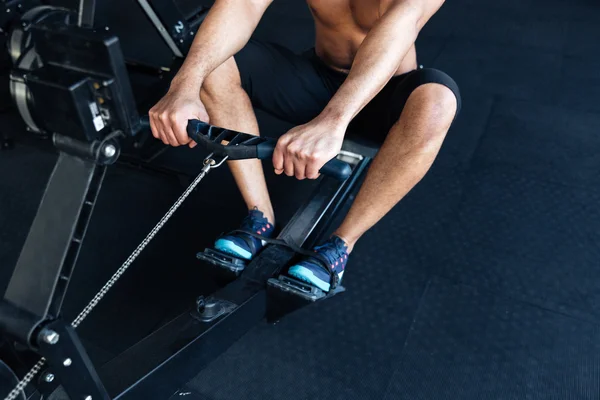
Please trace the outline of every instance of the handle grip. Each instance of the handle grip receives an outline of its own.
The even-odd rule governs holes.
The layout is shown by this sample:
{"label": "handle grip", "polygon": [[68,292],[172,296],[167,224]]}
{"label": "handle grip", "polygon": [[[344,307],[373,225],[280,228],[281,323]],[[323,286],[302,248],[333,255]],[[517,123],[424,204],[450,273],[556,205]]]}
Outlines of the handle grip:
{"label": "handle grip", "polygon": [[[344,180],[350,176],[352,170],[349,164],[340,160],[333,158],[326,163],[320,170],[320,173],[339,180]],[[262,159],[266,159],[272,157],[277,143],[275,139],[268,139],[267,141],[257,146],[257,158]]]}
{"label": "handle grip", "polygon": [[149,117],[147,116],[142,116],[140,119],[140,127],[143,129],[150,129],[151,126],[150,125]]}
{"label": "handle grip", "polygon": [[[277,142],[275,139],[256,136],[211,125],[199,120],[189,120],[187,128],[188,136],[198,144],[215,154],[226,156],[231,160],[252,159],[252,158],[263,159],[267,159],[271,157],[275,149]],[[335,158],[326,163],[319,172],[339,180],[344,180],[350,176],[352,170],[349,164]],[[227,145],[222,143],[227,141]]]}

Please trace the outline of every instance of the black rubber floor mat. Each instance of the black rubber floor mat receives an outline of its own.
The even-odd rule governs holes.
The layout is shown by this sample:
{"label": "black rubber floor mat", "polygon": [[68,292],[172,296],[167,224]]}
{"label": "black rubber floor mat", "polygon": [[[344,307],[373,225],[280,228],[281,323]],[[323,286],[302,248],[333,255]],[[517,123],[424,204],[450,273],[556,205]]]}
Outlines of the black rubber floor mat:
{"label": "black rubber floor mat", "polygon": [[417,63],[426,67],[431,67],[434,65],[436,59],[439,55],[443,49],[445,45],[444,41],[437,38],[432,38],[424,36],[421,36],[417,39],[416,46],[419,50],[418,51]]}
{"label": "black rubber floor mat", "polygon": [[[402,263],[400,268],[416,271],[436,272],[438,267],[447,259],[448,246],[453,244],[454,221],[462,196],[463,176],[461,172],[447,169],[441,165],[435,165],[432,169],[394,209],[378,223],[374,232],[370,232],[358,241],[353,259],[357,257],[375,264],[382,262],[390,263],[394,257],[401,257]],[[349,271],[350,275],[355,271]]]}
{"label": "black rubber floor mat", "polygon": [[514,99],[535,100],[543,102],[556,97],[557,89],[560,78],[560,67],[563,59],[561,53],[553,53],[524,46],[515,45],[508,47],[506,45],[492,44],[474,39],[454,39],[449,42],[435,62],[435,66],[448,74],[456,80],[463,93],[485,93],[509,97]]}
{"label": "black rubber floor mat", "polygon": [[[459,11],[458,7],[453,7],[448,3],[444,3],[436,14],[435,13],[425,26],[424,26],[419,35],[421,37],[442,39],[440,38],[449,38],[452,34],[455,24],[465,20],[460,17],[465,13]],[[421,51],[417,45],[417,52]]]}
{"label": "black rubber floor mat", "polygon": [[[600,56],[598,52],[595,52],[593,58],[588,55],[582,56],[572,56],[564,58],[560,82],[559,83],[559,93],[558,104],[565,106],[572,110],[584,110],[600,112],[600,103],[598,100],[600,97],[600,76],[596,73],[600,68]],[[598,33],[596,33],[594,38],[598,37]],[[585,68],[581,67],[585,64]]]}
{"label": "black rubber floor mat", "polygon": [[586,16],[590,16],[600,8],[596,0],[576,0],[566,3],[562,0],[506,0],[502,2],[471,0],[456,0],[453,4],[458,13],[464,9],[474,8],[479,9],[486,9],[504,13],[508,12],[505,17],[512,15],[528,15],[533,18],[538,16],[555,15],[562,16],[566,19],[580,19]]}
{"label": "black rubber floor mat", "polygon": [[[495,104],[487,129],[473,158],[473,168],[496,166],[503,168],[507,166],[516,168],[530,176],[567,185],[580,185],[584,187],[600,185],[600,134],[600,114],[570,110],[560,107],[536,105],[529,102],[499,101]],[[539,202],[546,201],[540,197]],[[569,208],[569,202],[564,205]]]}
{"label": "black rubber floor mat", "polygon": [[480,140],[488,126],[494,103],[493,96],[480,93],[476,94],[466,91],[462,95],[462,107],[460,112],[447,134],[442,146],[433,166],[433,170],[445,170],[456,167],[463,169],[469,164],[478,145]]}
{"label": "black rubber floor mat", "polygon": [[[455,23],[452,28],[452,37],[467,39],[473,38],[473,32],[478,32],[477,39],[491,45],[522,46],[543,51],[560,53],[564,49],[568,27],[568,20],[562,15],[527,13],[520,14],[509,10],[494,10],[487,7],[472,7],[465,10],[465,15],[459,17],[464,23]],[[459,8],[455,7],[455,11]]]}
{"label": "black rubber floor mat", "polygon": [[513,172],[483,169],[466,175],[467,184],[464,188],[464,197],[454,229],[454,237],[447,249],[447,259],[444,263],[444,275],[468,284],[477,286],[540,305],[554,310],[600,321],[600,272],[597,267],[597,261],[600,257],[600,246],[597,240],[597,233],[600,228],[600,213],[596,206],[600,201],[600,193],[594,188],[576,188],[529,178],[519,171]]}
{"label": "black rubber floor mat", "polygon": [[542,0],[506,0],[502,2],[471,0],[455,0],[454,4],[453,2],[454,7],[447,7],[453,10],[454,15],[460,15],[462,10],[469,9],[489,10],[496,11],[500,13],[512,13],[518,15],[530,15],[534,2],[539,2]]}
{"label": "black rubber floor mat", "polygon": [[405,347],[402,358],[397,366],[386,396],[385,400],[456,400],[523,400],[594,400],[600,397],[600,328],[596,325],[554,313],[531,305],[492,295],[471,287],[454,285],[444,279],[433,279],[425,293]]}
{"label": "black rubber floor mat", "polygon": [[597,5],[595,12],[589,14],[579,19],[569,21],[568,35],[567,38],[568,46],[565,47],[564,51],[567,56],[583,57],[589,60],[593,60],[600,61],[600,55],[597,51],[596,40],[598,34],[597,13],[600,9],[600,5]]}
{"label": "black rubber floor mat", "polygon": [[196,391],[186,388],[183,389],[178,391],[169,398],[169,400],[212,400],[208,398],[199,394]]}

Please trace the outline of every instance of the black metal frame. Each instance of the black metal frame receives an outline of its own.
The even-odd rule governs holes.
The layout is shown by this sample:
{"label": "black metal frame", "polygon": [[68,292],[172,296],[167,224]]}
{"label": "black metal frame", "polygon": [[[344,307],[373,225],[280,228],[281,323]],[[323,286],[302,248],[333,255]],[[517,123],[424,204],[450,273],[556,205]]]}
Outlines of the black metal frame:
{"label": "black metal frame", "polygon": [[40,345],[39,352],[46,360],[51,372],[58,377],[58,383],[62,386],[72,399],[90,399],[110,400],[108,393],[98,375],[94,366],[89,358],[85,349],[73,327],[59,319],[48,324],[44,329],[56,333],[60,337],[57,343],[53,344],[43,340],[39,341]]}
{"label": "black metal frame", "polygon": [[[8,332],[24,343],[36,342],[32,335],[37,327],[45,321],[58,316],[70,278],[74,268],[96,199],[104,177],[105,168],[94,163],[65,153],[61,153],[49,180],[47,188],[36,215],[9,284],[4,295],[2,306],[11,305],[27,312],[37,319],[28,323],[26,330]],[[7,313],[1,313],[5,318]]]}
{"label": "black metal frame", "polygon": [[77,23],[79,27],[90,28],[94,28],[94,20],[96,8],[96,0],[80,0],[79,4],[78,17],[78,23]]}
{"label": "black metal frame", "polygon": [[[190,9],[181,9],[175,1],[138,0],[125,2],[118,0],[104,0],[97,2],[96,27],[102,29],[108,28],[122,39],[125,55],[132,63],[160,69],[170,69],[175,66],[173,61],[183,59],[189,50],[197,32],[208,12],[209,8],[198,3],[190,2],[185,3]],[[151,41],[153,46],[140,46],[140,40]],[[115,7],[128,16],[126,19],[114,12]]]}
{"label": "black metal frame", "polygon": [[198,28],[204,19],[208,11],[208,7],[199,7],[193,15],[185,15],[181,13],[172,1],[169,2],[149,0],[148,2],[158,17],[169,34],[175,41],[176,45],[179,47],[183,54],[186,54],[193,40],[195,34]]}
{"label": "black metal frame", "polygon": [[54,169],[5,293],[0,302],[0,332],[26,348],[30,348],[45,357],[52,371],[68,391],[79,396],[105,399],[109,397],[98,378],[94,368],[72,327],[60,319],[60,311],[80,250],[105,173],[105,167],[97,164],[96,160],[89,160],[61,151]]}

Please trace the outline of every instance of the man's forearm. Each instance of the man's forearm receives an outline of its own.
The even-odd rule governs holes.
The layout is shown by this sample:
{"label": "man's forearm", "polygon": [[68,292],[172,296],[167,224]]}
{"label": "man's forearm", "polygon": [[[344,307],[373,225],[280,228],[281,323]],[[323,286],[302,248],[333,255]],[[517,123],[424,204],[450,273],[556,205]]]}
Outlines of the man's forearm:
{"label": "man's forearm", "polygon": [[212,7],[199,29],[189,52],[180,70],[174,80],[176,85],[183,85],[191,90],[199,91],[203,81],[210,73],[246,45],[265,11],[271,1],[267,0],[217,0]]}
{"label": "man's forearm", "polygon": [[323,112],[323,114],[347,124],[376,96],[392,77],[407,53],[415,41],[418,34],[418,25],[421,14],[420,10],[401,4],[399,6],[391,8],[380,20],[376,26],[369,32],[358,51],[348,76],[331,100]]}

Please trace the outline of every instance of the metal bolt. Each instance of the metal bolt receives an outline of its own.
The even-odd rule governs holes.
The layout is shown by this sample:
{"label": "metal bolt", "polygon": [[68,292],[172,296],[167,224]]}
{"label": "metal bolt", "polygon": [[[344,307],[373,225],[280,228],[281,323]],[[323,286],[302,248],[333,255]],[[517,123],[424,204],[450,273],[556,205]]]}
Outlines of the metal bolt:
{"label": "metal bolt", "polygon": [[55,377],[52,373],[47,373],[44,378],[45,382],[49,383],[53,382],[53,381]]}
{"label": "metal bolt", "polygon": [[180,43],[183,43],[184,42],[183,39],[180,39]]}
{"label": "metal bolt", "polygon": [[57,332],[50,330],[48,330],[42,333],[42,340],[46,343],[52,345],[58,343],[60,336]]}
{"label": "metal bolt", "polygon": [[10,9],[6,9],[6,12],[9,13],[12,11]]}
{"label": "metal bolt", "polygon": [[116,153],[117,150],[115,146],[111,144],[109,144],[105,146],[103,150],[104,155],[109,158],[113,157]]}
{"label": "metal bolt", "polygon": [[109,31],[110,28],[107,26],[105,28],[106,31]]}
{"label": "metal bolt", "polygon": [[68,367],[72,365],[72,360],[69,358],[68,358],[63,361],[63,365],[66,367]]}

